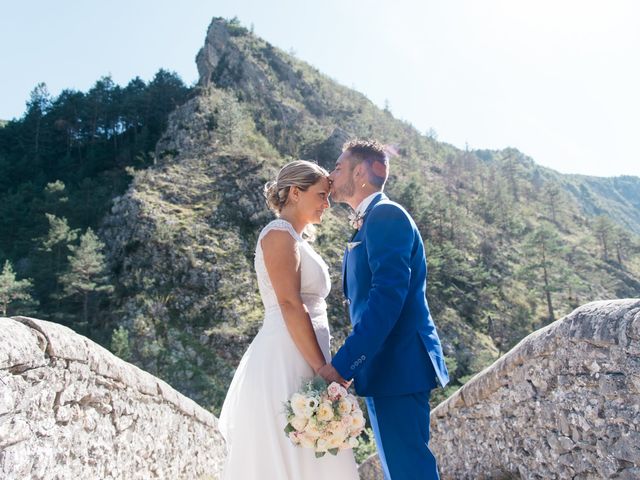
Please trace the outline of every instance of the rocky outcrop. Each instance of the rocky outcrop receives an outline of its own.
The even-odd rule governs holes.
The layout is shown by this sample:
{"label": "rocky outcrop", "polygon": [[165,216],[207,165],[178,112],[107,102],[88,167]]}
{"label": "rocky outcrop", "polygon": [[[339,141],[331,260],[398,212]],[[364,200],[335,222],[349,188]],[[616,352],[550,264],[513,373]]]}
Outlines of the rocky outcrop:
{"label": "rocky outcrop", "polygon": [[241,27],[215,17],[209,26],[204,45],[197,54],[196,59],[199,75],[200,88],[214,87],[233,92],[251,114],[259,132],[284,156],[312,158],[322,164],[335,161],[335,157],[306,157],[319,151],[313,149],[328,138],[335,129],[337,118],[349,119],[343,127],[352,136],[364,136],[366,130],[372,135],[370,123],[352,117],[362,115],[367,118],[378,109],[362,95],[337,84],[321,74],[317,70],[287,54]]}
{"label": "rocky outcrop", "polygon": [[[581,307],[569,315],[530,335],[491,366],[477,375],[455,394],[431,412],[431,447],[438,459],[443,479],[566,479],[640,479],[640,299],[594,302]],[[376,459],[372,458],[360,470],[373,472],[364,478],[381,478],[375,468]]]}
{"label": "rocky outcrop", "polygon": [[24,317],[0,318],[0,477],[4,479],[60,479],[64,478],[137,479],[159,478],[184,479],[218,479],[224,457],[224,442],[217,429],[217,418],[161,380],[120,359],[95,343],[65,327],[54,323]]}

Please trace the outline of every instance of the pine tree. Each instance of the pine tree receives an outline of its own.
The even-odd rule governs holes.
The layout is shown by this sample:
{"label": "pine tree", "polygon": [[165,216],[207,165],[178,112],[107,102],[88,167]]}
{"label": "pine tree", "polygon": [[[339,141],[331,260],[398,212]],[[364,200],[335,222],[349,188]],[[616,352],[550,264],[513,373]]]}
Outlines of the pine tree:
{"label": "pine tree", "polygon": [[112,332],[111,343],[111,351],[116,355],[121,358],[128,361],[131,357],[131,351],[128,330],[124,326],[120,326]]}
{"label": "pine tree", "polygon": [[503,165],[502,172],[507,181],[510,188],[512,197],[514,202],[519,202],[520,198],[519,194],[518,173],[518,166],[517,159],[513,153],[509,153],[507,157],[503,159]]}
{"label": "pine tree", "polygon": [[0,275],[0,314],[3,316],[7,316],[8,308],[13,302],[20,301],[32,302],[33,300],[29,292],[32,286],[31,281],[27,279],[17,280],[13,269],[11,263],[7,260]]}
{"label": "pine tree", "polygon": [[632,240],[631,236],[628,231],[625,230],[618,226],[615,226],[612,233],[613,237],[612,242],[615,249],[617,261],[622,267],[626,258],[631,250],[632,246]]}
{"label": "pine tree", "polygon": [[51,96],[45,83],[39,83],[32,91],[30,94],[30,99],[27,103],[27,112],[25,116],[25,119],[32,123],[33,133],[33,151],[37,158],[40,153],[41,133],[42,121],[43,117],[47,113],[51,106],[52,102]]}
{"label": "pine tree", "polygon": [[55,215],[60,216],[61,214],[60,209],[67,205],[69,201],[68,193],[65,183],[57,179],[56,181],[48,183],[45,187],[43,194],[43,209],[47,212],[54,212]]}
{"label": "pine tree", "polygon": [[60,279],[64,287],[64,296],[72,298],[80,297],[82,301],[82,326],[91,327],[88,323],[89,305],[92,295],[100,293],[109,293],[113,291],[113,287],[110,283],[104,256],[102,252],[104,245],[89,227],[85,234],[80,237],[80,246],[69,246],[72,255],[68,256],[69,264],[69,269]]}
{"label": "pine tree", "polygon": [[65,269],[66,263],[64,256],[71,243],[77,239],[79,230],[70,228],[68,224],[67,219],[63,217],[59,218],[52,214],[46,213],[46,216],[49,223],[49,230],[46,236],[41,241],[40,251],[44,253],[39,273],[36,278],[37,282],[43,290],[43,294],[51,296],[56,302],[56,314],[59,314],[60,304],[59,302],[62,297],[61,286],[59,280]]}
{"label": "pine tree", "polygon": [[602,256],[602,260],[609,261],[609,252],[612,234],[614,230],[614,224],[609,218],[603,215],[599,215],[595,220],[593,226],[593,231],[596,238],[601,249]]}
{"label": "pine tree", "polygon": [[71,229],[68,224],[67,219],[63,217],[59,218],[52,214],[46,213],[46,216],[49,223],[49,230],[47,235],[43,240],[41,250],[52,253],[53,255],[54,271],[60,267],[64,250],[69,244],[77,239],[78,233],[78,229]]}
{"label": "pine tree", "polygon": [[560,188],[555,183],[548,183],[544,190],[544,196],[547,204],[551,212],[552,218],[554,223],[557,223],[557,214],[561,209],[563,201]]}
{"label": "pine tree", "polygon": [[552,298],[552,293],[558,291],[563,284],[566,272],[561,267],[561,256],[565,251],[560,238],[555,230],[546,225],[541,225],[528,235],[525,245],[527,251],[525,255],[525,265],[520,269],[520,274],[526,282],[543,293],[547,308],[548,322],[556,320]]}

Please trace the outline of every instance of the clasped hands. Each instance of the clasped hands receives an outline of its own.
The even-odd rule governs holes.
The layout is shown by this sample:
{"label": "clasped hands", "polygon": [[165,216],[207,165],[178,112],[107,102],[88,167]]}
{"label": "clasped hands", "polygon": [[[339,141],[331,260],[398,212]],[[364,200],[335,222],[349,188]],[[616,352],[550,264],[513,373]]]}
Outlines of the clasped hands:
{"label": "clasped hands", "polygon": [[340,374],[330,363],[325,363],[316,373],[325,379],[324,380],[328,383],[336,382],[343,386],[344,388],[348,388],[354,380],[349,381],[345,380]]}

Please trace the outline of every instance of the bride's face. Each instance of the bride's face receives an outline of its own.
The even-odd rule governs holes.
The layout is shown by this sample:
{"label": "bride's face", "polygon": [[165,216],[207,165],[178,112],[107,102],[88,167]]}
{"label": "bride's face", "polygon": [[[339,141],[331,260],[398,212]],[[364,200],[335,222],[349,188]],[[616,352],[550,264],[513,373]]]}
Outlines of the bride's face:
{"label": "bride's face", "polygon": [[316,224],[321,223],[322,217],[324,212],[329,206],[328,195],[329,197],[330,186],[328,178],[322,178],[305,191],[298,191],[298,199],[297,208],[300,215],[306,222]]}

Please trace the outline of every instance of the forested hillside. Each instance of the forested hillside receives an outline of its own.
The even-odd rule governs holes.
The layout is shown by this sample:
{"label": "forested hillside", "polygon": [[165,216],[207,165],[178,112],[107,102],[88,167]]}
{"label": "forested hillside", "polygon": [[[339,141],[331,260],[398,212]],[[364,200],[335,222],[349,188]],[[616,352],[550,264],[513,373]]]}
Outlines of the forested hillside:
{"label": "forested hillside", "polygon": [[[258,38],[235,21],[213,20],[197,60],[201,82],[191,90],[175,75],[161,70],[149,84],[136,78],[123,88],[104,77],[88,92],[67,91],[52,99],[43,85],[36,86],[23,117],[0,127],[0,260],[5,266],[0,287],[0,303],[8,314],[27,313],[62,322],[104,344],[124,358],[161,377],[216,413],[238,359],[259,327],[262,313],[252,267],[255,242],[259,229],[272,218],[262,199],[261,187],[286,162],[295,158],[312,159],[331,169],[345,139],[374,136],[395,149],[387,193],[411,211],[425,240],[429,266],[428,298],[445,347],[454,389],[529,333],[591,300],[640,296],[640,180],[636,177],[601,178],[563,175],[543,167],[516,149],[467,151],[448,145],[379,109],[363,95],[336,83],[313,67]],[[330,265],[333,287],[329,301],[335,348],[348,332],[340,290],[340,256],[350,233],[344,206],[335,206],[319,229],[315,246]]]}
{"label": "forested hillside", "polygon": [[[65,90],[55,98],[50,95],[44,83],[37,85],[31,93],[24,116],[16,120],[5,122],[0,131],[0,260],[5,268],[5,277],[9,280],[11,271],[30,279],[31,289],[24,284],[13,290],[29,292],[12,301],[8,312],[35,313],[68,325],[102,340],[110,338],[108,317],[102,310],[112,288],[109,274],[100,255],[101,244],[94,235],[113,198],[125,191],[131,180],[131,168],[143,169],[153,164],[155,145],[166,128],[169,113],[188,98],[190,91],[175,74],[160,70],[148,84],[136,77],[124,87],[114,84],[110,77],[103,77],[87,92]],[[5,298],[11,297],[10,287],[6,286]],[[86,279],[86,267],[94,279]]]}

